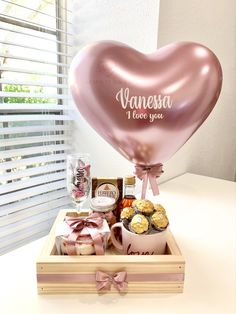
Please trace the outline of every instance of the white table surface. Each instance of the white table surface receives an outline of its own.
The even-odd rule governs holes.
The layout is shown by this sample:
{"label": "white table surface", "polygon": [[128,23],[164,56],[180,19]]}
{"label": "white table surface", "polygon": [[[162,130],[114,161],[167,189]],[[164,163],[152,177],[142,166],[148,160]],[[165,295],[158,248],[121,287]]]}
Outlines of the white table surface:
{"label": "white table surface", "polygon": [[45,238],[39,240],[0,257],[0,314],[36,314],[40,313],[44,314],[105,313],[130,313],[191,314],[236,314],[236,183],[192,174],[185,174],[161,185],[158,200],[167,210],[171,228],[186,260],[186,272],[184,294],[159,294],[139,295],[131,294],[123,296],[117,295],[104,295],[100,296],[94,295],[37,295],[36,278],[35,263]]}

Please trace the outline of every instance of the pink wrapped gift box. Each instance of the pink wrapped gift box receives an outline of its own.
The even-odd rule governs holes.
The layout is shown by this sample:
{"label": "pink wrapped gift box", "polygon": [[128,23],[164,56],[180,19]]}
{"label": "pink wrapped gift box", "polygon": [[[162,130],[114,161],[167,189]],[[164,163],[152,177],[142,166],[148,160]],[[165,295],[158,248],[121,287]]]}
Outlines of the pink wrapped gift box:
{"label": "pink wrapped gift box", "polygon": [[107,221],[98,214],[94,213],[88,216],[80,216],[79,214],[73,213],[73,216],[66,216],[63,222],[57,225],[56,230],[56,240],[55,240],[57,251],[59,255],[90,255],[94,254],[99,255],[104,255],[108,240],[110,236],[110,230]]}

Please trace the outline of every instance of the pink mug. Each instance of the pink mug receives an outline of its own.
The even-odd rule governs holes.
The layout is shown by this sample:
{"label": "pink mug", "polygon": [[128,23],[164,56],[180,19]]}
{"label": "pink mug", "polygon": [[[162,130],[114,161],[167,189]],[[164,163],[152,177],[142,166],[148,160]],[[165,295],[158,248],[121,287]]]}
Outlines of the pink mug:
{"label": "pink mug", "polygon": [[[114,224],[111,228],[111,239],[113,244],[116,249],[124,254],[129,255],[160,255],[165,253],[167,238],[167,229],[161,232],[151,234],[141,235],[131,232],[125,228],[122,222],[119,222]],[[116,237],[115,229],[121,229],[122,241],[121,243]]]}

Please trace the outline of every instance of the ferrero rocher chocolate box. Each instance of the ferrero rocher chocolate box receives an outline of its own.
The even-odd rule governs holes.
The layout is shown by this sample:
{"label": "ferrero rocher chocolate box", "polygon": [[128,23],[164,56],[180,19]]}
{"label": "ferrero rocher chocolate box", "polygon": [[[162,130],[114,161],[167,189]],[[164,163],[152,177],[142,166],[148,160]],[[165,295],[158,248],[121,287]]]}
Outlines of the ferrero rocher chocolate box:
{"label": "ferrero rocher chocolate box", "polygon": [[93,177],[92,180],[92,197],[102,196],[115,198],[116,201],[117,206],[122,199],[123,195],[123,178],[121,177],[111,178],[97,177]]}

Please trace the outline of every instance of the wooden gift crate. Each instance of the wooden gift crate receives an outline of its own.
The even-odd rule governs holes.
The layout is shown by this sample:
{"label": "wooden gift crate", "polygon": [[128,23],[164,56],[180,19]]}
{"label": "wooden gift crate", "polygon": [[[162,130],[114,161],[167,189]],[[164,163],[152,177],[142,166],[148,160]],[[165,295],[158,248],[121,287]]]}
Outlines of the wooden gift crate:
{"label": "wooden gift crate", "polygon": [[[86,256],[58,256],[55,244],[55,228],[58,223],[64,220],[65,215],[72,211],[65,210],[61,210],[51,230],[41,253],[37,261],[38,294],[87,293],[98,293],[95,281],[95,275],[96,271],[102,271],[106,273],[113,274],[120,271],[126,271],[128,284],[127,293],[183,293],[185,263],[184,259],[171,232],[169,230],[166,250],[166,254],[162,255],[121,255],[116,253],[112,250],[108,251],[105,256],[98,256],[94,255]],[[113,285],[108,293],[119,293]],[[129,276],[134,278],[138,276],[140,281],[128,280]],[[90,281],[86,282],[83,278],[90,277]],[[94,281],[91,280],[94,275]],[[81,279],[77,280],[78,276]]]}

